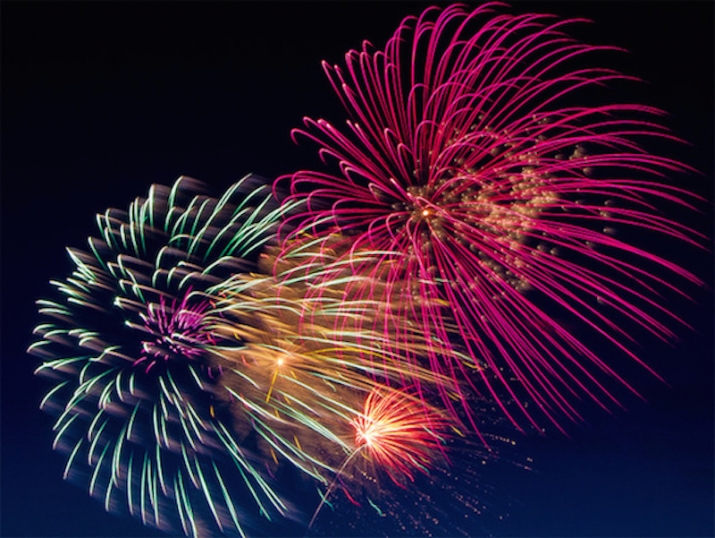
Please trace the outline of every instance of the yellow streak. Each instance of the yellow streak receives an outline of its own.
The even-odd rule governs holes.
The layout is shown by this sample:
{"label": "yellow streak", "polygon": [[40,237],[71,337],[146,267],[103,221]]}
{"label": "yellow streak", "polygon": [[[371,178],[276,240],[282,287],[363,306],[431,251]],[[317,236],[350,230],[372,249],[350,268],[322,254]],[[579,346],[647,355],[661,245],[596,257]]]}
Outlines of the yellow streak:
{"label": "yellow streak", "polygon": [[[267,403],[269,402],[278,373],[278,369],[277,367],[274,371],[271,382],[265,401]],[[278,365],[279,367],[282,363],[282,359],[278,359]]]}

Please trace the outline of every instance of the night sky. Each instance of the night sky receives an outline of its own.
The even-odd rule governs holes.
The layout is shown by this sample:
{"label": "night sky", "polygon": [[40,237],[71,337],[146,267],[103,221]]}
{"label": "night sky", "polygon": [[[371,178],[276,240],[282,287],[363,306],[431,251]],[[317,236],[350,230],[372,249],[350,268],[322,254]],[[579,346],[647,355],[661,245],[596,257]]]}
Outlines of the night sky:
{"label": "night sky", "polygon": [[[270,179],[317,163],[313,146],[295,146],[288,135],[304,116],[323,117],[340,124],[344,115],[320,67],[320,61],[340,62],[344,52],[367,39],[381,47],[405,15],[417,14],[429,4],[410,2],[262,3],[6,2],[2,3],[2,381],[0,535],[5,536],[162,536],[134,520],[112,516],[80,489],[61,480],[64,457],[51,451],[52,418],[37,409],[48,383],[32,375],[38,360],[25,354],[38,318],[34,300],[54,294],[48,280],[63,278],[73,269],[64,246],[84,247],[87,236],[95,233],[94,215],[110,207],[124,208],[153,183],[169,184],[182,174],[198,178],[220,191],[250,171]],[[633,369],[637,386],[647,401],[623,394],[626,410],[607,414],[584,405],[585,424],[568,427],[569,437],[552,431],[547,437],[515,435],[514,461],[533,460],[531,472],[516,467],[488,476],[494,513],[485,528],[496,536],[713,536],[713,301],[711,289],[691,290],[695,303],[667,296],[668,305],[694,328],[677,327],[681,339],[670,347],[645,336],[640,353],[665,378],[666,384]],[[713,163],[713,2],[530,2],[513,4],[516,12],[546,12],[592,19],[596,24],[573,27],[571,33],[582,40],[625,47],[631,54],[616,56],[610,65],[648,81],[628,88],[623,99],[634,99],[670,111],[667,125],[693,146],[669,146],[672,155],[703,172],[683,179],[684,186],[707,198],[700,215],[682,215],[682,219],[708,235],[712,235]],[[678,246],[666,254],[711,284],[713,271],[712,253]],[[469,533],[485,532],[478,523]]]}

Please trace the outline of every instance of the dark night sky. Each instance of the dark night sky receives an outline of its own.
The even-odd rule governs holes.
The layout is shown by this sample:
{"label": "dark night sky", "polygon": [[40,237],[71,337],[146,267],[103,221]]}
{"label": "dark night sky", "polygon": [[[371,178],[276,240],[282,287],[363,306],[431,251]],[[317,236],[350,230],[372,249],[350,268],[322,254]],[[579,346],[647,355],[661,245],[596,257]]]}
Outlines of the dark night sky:
{"label": "dark night sky", "polygon": [[[63,247],[82,246],[94,229],[94,215],[108,207],[124,207],[153,183],[170,183],[181,174],[193,176],[221,189],[250,171],[271,178],[315,163],[313,147],[295,147],[288,134],[306,115],[339,121],[343,116],[320,67],[320,60],[341,61],[342,53],[368,39],[380,47],[405,15],[419,13],[427,4],[408,2],[368,3],[208,3],[10,2],[2,2],[2,448],[0,531],[1,536],[161,536],[132,520],[112,517],[78,488],[61,481],[63,458],[51,451],[51,419],[37,409],[47,383],[32,376],[37,360],[24,354],[38,319],[34,300],[52,293],[48,280],[63,277],[72,269]],[[519,455],[533,457],[535,470],[494,477],[493,504],[503,499],[510,517],[489,527],[496,536],[713,536],[713,312],[711,291],[697,292],[697,303],[671,303],[695,329],[680,329],[681,340],[670,347],[645,340],[642,352],[669,383],[646,378],[638,385],[648,402],[625,397],[628,411],[610,415],[586,409],[587,425],[572,428],[567,436],[517,437]],[[597,24],[572,28],[572,34],[592,42],[620,45],[632,51],[617,60],[618,66],[650,82],[630,89],[644,102],[669,111],[668,126],[694,146],[676,147],[677,157],[703,171],[703,176],[686,178],[689,187],[712,200],[713,166],[713,4],[709,2],[532,2],[515,4],[516,11],[537,11],[592,18]],[[713,270],[711,254],[682,249],[670,255],[711,283]],[[703,203],[703,216],[688,217],[693,225],[711,234],[712,206]]]}

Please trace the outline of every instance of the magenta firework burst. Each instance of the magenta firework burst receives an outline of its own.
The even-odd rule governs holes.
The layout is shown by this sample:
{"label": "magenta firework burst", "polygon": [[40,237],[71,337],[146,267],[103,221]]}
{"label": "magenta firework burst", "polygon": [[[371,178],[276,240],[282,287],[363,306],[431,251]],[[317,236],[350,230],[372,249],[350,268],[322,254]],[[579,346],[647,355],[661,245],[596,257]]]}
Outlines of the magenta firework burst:
{"label": "magenta firework burst", "polygon": [[159,303],[150,303],[144,312],[138,312],[143,323],[137,325],[127,320],[126,325],[146,334],[141,343],[141,352],[139,358],[134,361],[134,366],[144,364],[146,374],[158,363],[170,361],[174,356],[181,356],[190,359],[195,359],[201,356],[203,352],[203,346],[213,343],[214,339],[210,332],[206,330],[204,320],[206,311],[210,308],[211,304],[208,300],[197,301],[193,306],[190,302],[191,288],[189,288],[184,296],[180,301],[175,298],[170,302],[163,296],[159,296]]}
{"label": "magenta firework burst", "polygon": [[[689,170],[683,163],[647,152],[649,143],[678,140],[657,122],[664,112],[639,104],[609,104],[608,85],[634,78],[591,64],[595,54],[619,49],[580,43],[562,31],[575,21],[537,14],[511,15],[503,12],[504,4],[487,3],[472,11],[461,5],[428,9],[418,17],[406,18],[381,51],[368,43],[346,54],[344,65],[322,65],[350,118],[344,127],[309,118],[292,134],[315,142],[327,169],[299,171],[290,176],[291,201],[306,200],[298,229],[329,237],[344,237],[342,263],[352,263],[355,272],[373,277],[355,282],[353,296],[374,297],[373,282],[379,282],[385,298],[455,353],[428,352],[429,366],[438,374],[468,380],[491,396],[514,422],[540,424],[530,400],[553,423],[580,416],[573,400],[587,397],[605,406],[614,401],[612,378],[634,391],[608,358],[618,352],[651,369],[635,354],[629,330],[640,327],[666,340],[673,336],[667,321],[678,318],[657,299],[662,291],[682,292],[672,276],[699,283],[694,275],[642,245],[642,234],[653,233],[697,246],[700,236],[656,208],[692,208],[693,195],[670,182],[672,176]],[[613,346],[607,357],[591,344],[594,335]],[[444,400],[451,406],[455,396],[444,391]]]}

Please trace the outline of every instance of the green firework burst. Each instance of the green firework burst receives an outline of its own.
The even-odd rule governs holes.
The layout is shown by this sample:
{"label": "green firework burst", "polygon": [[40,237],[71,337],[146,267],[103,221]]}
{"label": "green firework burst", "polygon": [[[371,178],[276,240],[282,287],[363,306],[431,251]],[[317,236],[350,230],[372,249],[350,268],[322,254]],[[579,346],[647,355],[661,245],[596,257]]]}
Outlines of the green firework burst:
{"label": "green firework burst", "polygon": [[67,249],[75,267],[68,279],[52,282],[61,298],[37,301],[44,320],[34,331],[39,338],[28,351],[44,360],[36,372],[55,381],[42,403],[42,408],[56,415],[54,448],[68,454],[64,476],[83,482],[108,511],[129,512],[145,524],[193,535],[220,532],[243,535],[253,513],[269,518],[288,512],[288,507],[265,476],[258,459],[240,443],[217,389],[223,369],[208,360],[205,346],[218,343],[204,320],[213,303],[204,291],[231,275],[253,269],[260,251],[273,236],[278,221],[285,209],[277,209],[269,188],[248,175],[217,199],[203,194],[200,182],[183,176],[170,187],[152,185],[147,197],[135,199],[126,213],[112,208],[97,217],[99,236],[88,238],[88,251]]}

